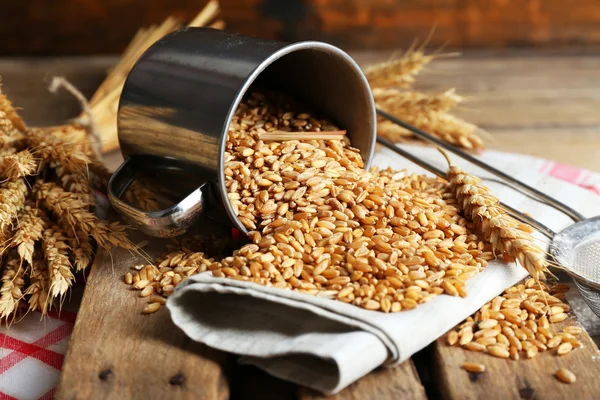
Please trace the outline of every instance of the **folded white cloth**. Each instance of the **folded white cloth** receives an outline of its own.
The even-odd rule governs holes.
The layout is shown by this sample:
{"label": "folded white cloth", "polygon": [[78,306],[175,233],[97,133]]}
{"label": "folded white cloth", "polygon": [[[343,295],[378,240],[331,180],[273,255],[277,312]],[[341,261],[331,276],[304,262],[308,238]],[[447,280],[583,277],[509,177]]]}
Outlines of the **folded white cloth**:
{"label": "folded white cloth", "polygon": [[[196,275],[184,281],[167,302],[173,321],[192,339],[217,349],[241,355],[241,362],[256,365],[274,376],[330,394],[337,392],[381,365],[393,366],[406,360],[474,312],[486,302],[526,276],[525,269],[493,260],[483,272],[470,279],[467,284],[469,295],[466,299],[442,295],[425,304],[420,305],[414,310],[393,314],[371,311],[333,300],[231,279],[214,278],[208,273]],[[518,164],[501,165],[503,170],[564,201],[588,216],[600,214],[600,204],[597,197],[577,187],[536,173]],[[551,228],[559,230],[571,223],[568,217],[512,191],[505,186],[489,182],[495,194],[510,205],[529,212]],[[385,150],[379,149],[375,161],[376,165],[415,170],[415,166]],[[441,166],[439,153],[433,149],[407,146],[412,152]],[[497,165],[504,160],[490,156],[488,161]],[[482,176],[477,169],[464,165],[466,169]]]}

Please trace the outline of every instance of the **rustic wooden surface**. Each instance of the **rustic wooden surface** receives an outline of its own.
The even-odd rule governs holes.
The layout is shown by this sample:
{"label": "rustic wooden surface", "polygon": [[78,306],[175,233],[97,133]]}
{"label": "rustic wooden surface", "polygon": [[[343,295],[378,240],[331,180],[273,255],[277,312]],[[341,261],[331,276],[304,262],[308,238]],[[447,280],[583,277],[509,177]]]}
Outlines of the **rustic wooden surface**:
{"label": "rustic wooden surface", "polygon": [[[585,331],[580,338],[584,346],[562,356],[556,355],[556,348],[540,353],[532,359],[515,361],[497,358],[483,353],[467,351],[457,347],[448,346],[444,336],[437,340],[433,347],[433,369],[441,397],[449,399],[474,400],[483,399],[493,394],[493,398],[506,399],[561,399],[594,400],[600,398],[600,354],[597,346]],[[565,384],[557,380],[553,375],[561,368],[568,368],[577,376],[576,384]],[[460,368],[464,362],[476,362],[486,366],[486,371],[481,374],[471,374]],[[562,323],[551,325],[551,332],[558,333],[566,326],[578,325],[576,318],[572,315]]]}
{"label": "rustic wooden surface", "polygon": [[[211,349],[192,341],[171,323],[168,313],[164,308],[151,315],[142,315],[141,311],[149,299],[139,297],[139,291],[128,290],[123,278],[133,265],[145,262],[141,258],[123,250],[116,250],[111,253],[100,251],[91,270],[63,366],[59,387],[55,397],[59,399],[124,399],[141,398],[225,400],[229,398],[229,384],[226,374],[233,361],[231,356]],[[160,252],[165,246],[154,241],[148,248]]]}
{"label": "rustic wooden surface", "polygon": [[[319,39],[350,48],[379,49],[409,46],[415,38],[425,39],[435,25],[436,29],[430,41],[432,47],[446,46],[463,47],[551,46],[581,44],[600,44],[600,11],[595,0],[574,0],[567,2],[560,0],[472,0],[450,1],[417,0],[409,1],[372,0],[221,0],[222,15],[231,30],[266,37],[290,40]],[[4,17],[0,26],[0,55],[120,54],[139,26],[161,23],[169,14],[189,21],[207,1],[187,0],[154,0],[150,3],[144,0],[79,0],[75,2],[67,0],[31,0],[3,2]]]}
{"label": "rustic wooden surface", "polygon": [[[235,367],[231,357],[191,343],[169,323],[165,310],[150,316],[139,315],[144,301],[125,289],[121,278],[134,261],[129,254],[117,251],[111,259],[106,252],[99,255],[91,274],[65,363],[57,398],[125,398],[138,397],[191,398],[299,398],[304,399],[319,398],[317,394],[290,385],[249,367]],[[488,147],[539,155],[600,171],[598,115],[600,76],[600,53],[577,54],[511,52],[503,55],[488,53],[469,53],[460,58],[436,61],[419,79],[419,86],[426,90],[439,90],[454,87],[472,98],[468,108],[461,110],[461,114],[489,131],[494,138]],[[597,375],[596,347],[586,338],[586,347],[564,357],[542,354],[539,359],[516,363],[438,345],[429,350],[439,362],[428,365],[433,369],[424,375],[428,383],[437,383],[448,398],[461,399],[473,392],[487,397],[497,389],[507,397],[527,398],[532,387],[538,398],[559,398],[567,389],[584,399],[597,388],[583,369],[587,367]],[[3,77],[4,88],[31,125],[57,124],[79,113],[78,105],[65,94],[51,95],[44,91],[53,74],[65,75],[90,96],[115,58],[97,58],[26,59],[0,60],[0,73]],[[425,398],[425,392],[411,362],[397,369],[376,371],[339,394],[336,399],[379,398]],[[489,369],[479,380],[473,383],[459,367],[463,360],[478,361],[478,356]],[[561,385],[551,376],[564,361],[577,375],[582,385]],[[388,56],[381,53],[362,53],[355,56],[362,64]],[[597,318],[593,317],[586,327],[599,334]],[[119,163],[119,154],[112,154],[107,158],[113,167]],[[240,385],[230,392],[231,381]],[[271,393],[271,397],[256,394]]]}

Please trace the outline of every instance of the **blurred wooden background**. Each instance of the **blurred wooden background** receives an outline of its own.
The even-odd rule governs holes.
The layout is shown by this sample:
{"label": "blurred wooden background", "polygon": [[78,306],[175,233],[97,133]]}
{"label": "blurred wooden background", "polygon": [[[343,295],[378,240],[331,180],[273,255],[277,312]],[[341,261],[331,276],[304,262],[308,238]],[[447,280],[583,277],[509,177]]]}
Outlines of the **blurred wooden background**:
{"label": "blurred wooden background", "polygon": [[[424,39],[437,26],[429,46],[437,47],[447,44],[454,48],[552,47],[600,44],[600,4],[597,0],[316,0],[221,0],[223,18],[227,21],[229,30],[267,37],[288,40],[311,39],[324,40],[348,49],[375,49],[406,48],[416,38]],[[0,56],[19,55],[109,54],[120,53],[139,27],[160,22],[169,15],[175,15],[185,20],[191,19],[205,4],[203,0],[0,0]]]}

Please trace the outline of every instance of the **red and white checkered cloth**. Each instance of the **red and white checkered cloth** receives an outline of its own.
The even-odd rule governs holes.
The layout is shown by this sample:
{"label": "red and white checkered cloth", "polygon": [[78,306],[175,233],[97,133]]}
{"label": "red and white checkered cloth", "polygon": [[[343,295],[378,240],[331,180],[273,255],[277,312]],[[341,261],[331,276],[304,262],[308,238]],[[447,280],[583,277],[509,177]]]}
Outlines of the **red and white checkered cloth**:
{"label": "red and white checkered cloth", "polygon": [[[61,314],[53,313],[43,320],[38,312],[28,314],[24,319],[10,326],[10,328],[0,327],[0,399],[52,399],[55,390],[80,301],[83,287],[79,286],[74,288],[70,301],[64,305]],[[600,174],[590,171],[538,158],[492,151],[486,151],[482,157],[483,160],[500,167],[507,163],[513,163],[580,186],[600,195]]]}

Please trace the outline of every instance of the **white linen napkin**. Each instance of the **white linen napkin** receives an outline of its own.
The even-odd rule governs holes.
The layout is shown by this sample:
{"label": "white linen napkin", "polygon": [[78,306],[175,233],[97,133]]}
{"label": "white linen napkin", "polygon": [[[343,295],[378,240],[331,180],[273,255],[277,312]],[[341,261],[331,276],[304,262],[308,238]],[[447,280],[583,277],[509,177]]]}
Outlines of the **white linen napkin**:
{"label": "white linen napkin", "polygon": [[[468,297],[464,298],[441,295],[413,310],[392,314],[371,311],[333,300],[225,278],[214,278],[208,273],[196,275],[183,282],[167,302],[173,322],[192,339],[217,349],[241,355],[240,362],[255,365],[275,376],[329,394],[337,392],[381,365],[394,366],[406,360],[477,310],[488,301],[526,276],[525,270],[515,264],[509,265],[500,261],[491,261],[484,271],[467,281]],[[534,172],[527,164],[529,158],[512,155],[501,156],[497,153],[486,153],[481,158],[511,175],[564,202],[589,217],[600,214],[600,202],[598,197],[576,186]],[[573,223],[568,217],[494,181],[487,181],[494,194],[513,207],[528,212],[547,226],[558,231]],[[388,150],[378,148],[374,163],[378,166],[421,171],[418,167]],[[416,146],[401,146],[445,170],[444,159],[435,149]],[[484,178],[491,175],[456,158],[455,162],[467,170]]]}

